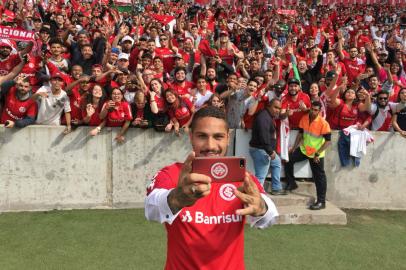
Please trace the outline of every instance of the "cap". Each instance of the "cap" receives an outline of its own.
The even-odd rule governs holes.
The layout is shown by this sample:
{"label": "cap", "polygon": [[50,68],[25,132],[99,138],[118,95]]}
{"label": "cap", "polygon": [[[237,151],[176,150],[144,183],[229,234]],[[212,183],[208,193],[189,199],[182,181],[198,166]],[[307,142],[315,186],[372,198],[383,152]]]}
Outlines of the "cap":
{"label": "cap", "polygon": [[298,80],[294,78],[290,78],[288,81],[288,85],[293,84],[295,84],[300,85],[300,84],[299,80]]}
{"label": "cap", "polygon": [[228,32],[223,30],[223,31],[220,32],[220,36],[223,36],[221,35],[225,36],[229,36]]}
{"label": "cap", "polygon": [[120,53],[118,57],[118,60],[123,59],[127,60],[128,62],[129,58],[129,54],[125,53]]}
{"label": "cap", "polygon": [[278,89],[281,90],[285,88],[286,84],[287,83],[283,80],[278,80],[273,86],[274,89]]}
{"label": "cap", "polygon": [[385,49],[381,49],[378,51],[378,55],[388,55],[388,51],[385,50]]}
{"label": "cap", "polygon": [[58,72],[54,73],[51,77],[51,79],[57,78],[61,78],[60,79],[64,80],[64,76],[61,74],[63,73]]}
{"label": "cap", "polygon": [[336,73],[335,71],[331,70],[327,72],[326,71],[325,78],[327,79],[331,79],[335,78],[337,74]]}
{"label": "cap", "polygon": [[2,41],[0,41],[0,47],[7,47],[11,49],[12,49],[12,47],[9,43]]}
{"label": "cap", "polygon": [[123,37],[121,41],[123,43],[127,41],[130,41],[132,45],[133,43],[134,45],[134,39],[127,35]]}
{"label": "cap", "polygon": [[175,57],[173,58],[178,59],[183,59],[183,56],[181,54],[177,54],[173,56]]}

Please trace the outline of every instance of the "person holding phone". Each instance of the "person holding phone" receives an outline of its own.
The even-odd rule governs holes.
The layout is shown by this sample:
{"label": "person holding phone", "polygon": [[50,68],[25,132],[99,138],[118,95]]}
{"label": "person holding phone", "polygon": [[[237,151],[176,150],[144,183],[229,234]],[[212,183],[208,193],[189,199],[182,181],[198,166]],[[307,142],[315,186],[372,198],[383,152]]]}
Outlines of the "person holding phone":
{"label": "person holding phone", "polygon": [[121,127],[120,132],[116,135],[115,140],[120,143],[124,142],[125,138],[124,136],[128,129],[130,125],[133,118],[130,106],[123,98],[123,92],[118,88],[113,88],[111,95],[111,99],[105,102],[99,116],[100,120],[106,119],[106,127]]}
{"label": "person holding phone", "polygon": [[265,228],[275,223],[278,212],[272,200],[266,196],[262,187],[257,179],[247,172],[243,176],[244,180],[240,182],[231,181],[218,181],[207,175],[193,172],[192,167],[196,157],[203,157],[218,158],[220,164],[226,153],[230,139],[229,130],[224,111],[214,106],[208,106],[199,110],[194,114],[190,127],[189,137],[193,150],[184,163],[177,163],[164,167],[153,177],[147,189],[147,197],[145,201],[145,215],[148,220],[165,223],[168,237],[166,269],[245,269],[244,260],[244,225],[246,216],[251,216],[251,226],[259,228]]}

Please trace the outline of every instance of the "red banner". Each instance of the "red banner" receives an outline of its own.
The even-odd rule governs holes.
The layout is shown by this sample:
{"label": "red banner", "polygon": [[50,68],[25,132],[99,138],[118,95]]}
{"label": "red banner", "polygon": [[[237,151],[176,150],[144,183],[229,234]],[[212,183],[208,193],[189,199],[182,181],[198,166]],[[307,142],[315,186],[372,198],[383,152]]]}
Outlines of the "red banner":
{"label": "red banner", "polygon": [[277,9],[277,13],[281,15],[292,16],[297,16],[297,11],[295,10],[291,10]]}
{"label": "red banner", "polygon": [[14,40],[23,41],[31,41],[35,39],[34,37],[34,33],[33,31],[29,31],[18,29],[8,27],[0,26],[0,38],[10,39]]}

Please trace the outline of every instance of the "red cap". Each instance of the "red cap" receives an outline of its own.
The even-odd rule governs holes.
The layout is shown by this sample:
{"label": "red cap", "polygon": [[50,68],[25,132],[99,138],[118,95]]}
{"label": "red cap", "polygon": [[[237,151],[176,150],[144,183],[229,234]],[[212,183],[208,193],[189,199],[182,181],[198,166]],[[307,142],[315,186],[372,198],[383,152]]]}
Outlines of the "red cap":
{"label": "red cap", "polygon": [[8,48],[12,49],[12,47],[9,43],[2,41],[0,41],[0,47],[10,47]]}
{"label": "red cap", "polygon": [[60,78],[60,79],[64,80],[64,77],[62,73],[58,72],[54,73],[51,77],[51,79],[56,78]]}
{"label": "red cap", "polygon": [[220,32],[220,37],[222,35],[229,36],[228,32],[223,30],[223,31]]}

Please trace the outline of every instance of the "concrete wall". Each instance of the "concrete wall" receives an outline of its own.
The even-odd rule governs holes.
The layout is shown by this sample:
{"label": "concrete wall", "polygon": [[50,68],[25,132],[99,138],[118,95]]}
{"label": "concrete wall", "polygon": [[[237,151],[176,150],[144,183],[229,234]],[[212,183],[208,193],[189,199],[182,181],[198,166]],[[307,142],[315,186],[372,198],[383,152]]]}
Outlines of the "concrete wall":
{"label": "concrete wall", "polygon": [[[82,127],[66,136],[62,135],[63,127],[52,127],[33,126],[22,129],[10,130],[0,126],[0,211],[39,210],[81,208],[111,208],[142,207],[145,194],[145,187],[148,181],[161,167],[176,161],[183,161],[191,149],[187,136],[176,137],[172,134],[157,133],[152,130],[130,129],[126,136],[126,142],[120,146],[113,140],[118,129],[105,129],[96,137],[86,136],[90,128]],[[326,158],[326,169],[328,177],[328,199],[342,207],[359,208],[406,209],[406,153],[406,140],[397,134],[387,133],[375,133],[375,143],[369,146],[367,156],[363,158],[360,168],[340,168],[335,142],[330,149]],[[249,136],[243,131],[237,131],[235,153],[245,153]],[[298,176],[301,171],[307,174],[306,164],[297,168]],[[234,153],[234,143],[229,148],[230,153]],[[338,140],[335,133],[333,140]]]}
{"label": "concrete wall", "polygon": [[[327,197],[339,207],[352,208],[400,209],[406,209],[406,139],[402,137],[398,133],[380,132],[373,132],[375,142],[367,146],[367,155],[361,159],[361,163],[360,167],[351,166],[347,168],[342,168],[339,161],[337,151],[337,145],[335,142],[326,157],[326,170],[328,181],[328,190]],[[338,137],[336,132],[333,137],[333,141],[336,142]]]}
{"label": "concrete wall", "polygon": [[[173,134],[158,133],[151,130],[130,129],[126,135],[126,142],[120,145],[115,142],[114,138],[118,129],[105,129],[96,137],[87,136],[90,128],[80,127],[70,134],[63,136],[63,127],[32,126],[22,129],[9,130],[0,125],[0,211],[37,210],[81,208],[103,208],[142,207],[145,195],[146,184],[159,169],[176,161],[183,161],[191,150],[188,135],[178,137]],[[233,142],[228,150],[230,155],[235,151]],[[234,142],[234,132],[230,140]]]}

